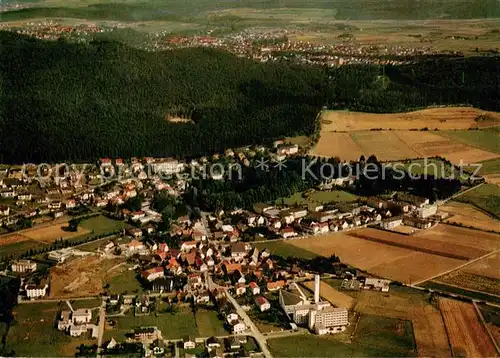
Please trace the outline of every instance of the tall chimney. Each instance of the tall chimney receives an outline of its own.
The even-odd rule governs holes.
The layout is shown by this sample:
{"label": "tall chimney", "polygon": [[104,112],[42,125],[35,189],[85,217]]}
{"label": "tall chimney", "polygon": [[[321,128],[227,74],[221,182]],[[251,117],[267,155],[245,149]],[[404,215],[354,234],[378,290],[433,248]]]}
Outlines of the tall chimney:
{"label": "tall chimney", "polygon": [[319,303],[320,293],[320,277],[319,275],[315,275],[314,293],[314,303],[317,304]]}

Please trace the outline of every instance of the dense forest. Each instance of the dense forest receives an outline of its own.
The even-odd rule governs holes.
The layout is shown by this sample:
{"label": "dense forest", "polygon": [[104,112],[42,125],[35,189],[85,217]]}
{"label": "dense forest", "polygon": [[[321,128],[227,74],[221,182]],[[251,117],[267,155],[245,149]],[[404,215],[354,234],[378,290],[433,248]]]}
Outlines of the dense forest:
{"label": "dense forest", "polygon": [[264,171],[254,167],[244,167],[241,180],[236,175],[230,176],[221,181],[209,179],[200,179],[192,181],[189,189],[184,196],[185,201],[188,205],[210,211],[222,209],[246,208],[251,209],[256,202],[270,202],[281,198],[288,197],[298,192],[313,188],[319,185],[324,177],[337,178],[353,175],[358,178],[355,185],[348,189],[356,194],[366,196],[374,196],[395,191],[401,191],[428,198],[432,201],[448,198],[460,190],[461,184],[458,179],[448,179],[436,178],[430,175],[426,177],[413,178],[409,175],[400,173],[380,163],[375,156],[370,156],[366,161],[354,162],[347,164],[342,164],[335,159],[301,157],[289,158],[286,163],[286,167],[281,170],[274,170]]}
{"label": "dense forest", "polygon": [[[392,112],[439,104],[469,104],[492,110],[500,110],[499,81],[500,59],[491,57],[441,60],[434,60],[413,65],[385,67],[361,65],[336,68],[297,66],[286,63],[258,63],[223,52],[198,48],[150,53],[113,42],[97,41],[87,44],[41,41],[6,32],[0,32],[0,162],[50,161],[71,160],[76,161],[93,160],[97,157],[164,156],[184,156],[211,153],[229,147],[268,142],[287,136],[313,133],[317,125],[317,114],[322,107],[377,112]],[[177,115],[191,117],[188,123],[173,123],[168,119]]]}

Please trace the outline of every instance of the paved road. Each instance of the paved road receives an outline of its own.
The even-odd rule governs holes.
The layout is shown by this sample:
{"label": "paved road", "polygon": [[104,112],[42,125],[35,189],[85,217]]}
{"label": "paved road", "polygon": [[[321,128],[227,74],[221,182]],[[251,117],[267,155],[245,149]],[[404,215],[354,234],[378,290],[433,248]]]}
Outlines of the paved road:
{"label": "paved road", "polygon": [[99,322],[98,341],[97,356],[100,357],[101,355],[101,348],[103,344],[103,337],[105,328],[106,316],[106,303],[103,299],[100,309],[99,318]]}
{"label": "paved road", "polygon": [[266,358],[272,358],[272,355],[267,346],[266,339],[261,333],[253,322],[247,314],[233,297],[226,290],[226,295],[228,299],[234,306],[238,315],[243,319],[245,324],[249,327],[252,332],[253,337],[254,337],[259,345],[262,352]]}
{"label": "paved road", "polygon": [[98,296],[87,296],[89,297],[70,298],[66,298],[46,299],[38,299],[31,301],[33,300],[19,300],[18,304],[31,304],[42,303],[59,302],[66,301],[64,300],[79,301],[88,300],[99,299],[102,297]]}

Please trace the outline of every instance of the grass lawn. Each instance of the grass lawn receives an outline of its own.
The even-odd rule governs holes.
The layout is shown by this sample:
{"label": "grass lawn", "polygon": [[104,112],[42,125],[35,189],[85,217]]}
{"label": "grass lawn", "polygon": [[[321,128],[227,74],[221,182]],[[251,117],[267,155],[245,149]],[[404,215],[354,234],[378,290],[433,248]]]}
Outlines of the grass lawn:
{"label": "grass lawn", "polygon": [[398,356],[396,357],[408,356],[403,349],[399,349],[395,346],[390,349],[383,348],[376,346],[370,346],[370,342],[366,343],[362,343],[354,342],[350,344],[340,342],[335,339],[335,336],[327,336],[304,335],[300,336],[293,336],[282,338],[268,339],[268,347],[273,355],[279,357],[332,357],[336,356],[347,357],[381,357]]}
{"label": "grass lawn", "polygon": [[[59,309],[59,303],[35,303],[31,304],[22,304],[17,306],[14,311],[15,323],[11,326],[6,339],[5,354],[14,351],[17,356],[74,356],[77,346],[82,343],[87,344],[92,344],[92,341],[87,338],[73,338],[55,329],[54,326]],[[62,309],[67,309],[67,305],[63,304]]]}
{"label": "grass lawn", "polygon": [[130,227],[130,225],[122,221],[111,219],[101,215],[93,217],[84,220],[79,224],[83,227],[91,231],[92,231],[93,235],[99,235]]}
{"label": "grass lawn", "polygon": [[300,192],[295,194],[290,197],[276,200],[277,205],[282,203],[282,202],[286,205],[306,205],[310,207],[316,205],[320,204],[324,204],[332,202],[344,202],[355,201],[358,197],[355,195],[345,191],[340,190],[322,191],[318,191],[314,190],[309,192]]}
{"label": "grass lawn", "polygon": [[110,340],[113,336],[117,341],[126,339],[126,334],[133,332],[134,328],[139,327],[155,326],[162,331],[162,336],[166,339],[172,339],[181,338],[187,335],[197,336],[198,332],[195,319],[193,314],[189,308],[180,308],[179,311],[174,314],[162,314],[157,316],[152,313],[152,314],[144,316],[135,316],[132,314],[121,317],[113,318],[117,323],[116,328],[107,330],[105,332],[105,340]]}
{"label": "grass lawn", "polygon": [[128,270],[126,267],[122,267],[123,271],[120,273],[110,278],[106,283],[109,284],[108,292],[112,294],[121,294],[126,291],[129,293],[142,292],[142,289],[136,277],[136,272],[132,270]]}
{"label": "grass lawn", "polygon": [[462,195],[457,197],[455,200],[471,204],[500,218],[500,187],[494,184],[484,184],[477,188]]}
{"label": "grass lawn", "polygon": [[97,308],[101,306],[102,300],[98,298],[94,299],[84,300],[78,300],[70,301],[71,306],[76,310],[77,309],[90,308],[90,309]]}
{"label": "grass lawn", "polygon": [[471,146],[495,153],[500,154],[500,143],[498,134],[499,134],[497,126],[492,128],[481,130],[470,130],[448,131],[444,131],[436,132],[439,134],[446,137]]}
{"label": "grass lawn", "polygon": [[217,311],[199,310],[195,314],[196,323],[198,330],[199,336],[201,337],[220,336],[229,334],[224,328],[224,322],[219,319]]}
{"label": "grass lawn", "polygon": [[278,240],[272,240],[262,243],[258,243],[254,245],[260,250],[262,250],[265,248],[269,250],[272,254],[277,255],[284,257],[293,257],[304,258],[308,259],[317,257],[318,255],[314,253],[295,246],[287,243],[286,241]]}
{"label": "grass lawn", "polygon": [[422,287],[440,291],[452,294],[456,294],[460,295],[474,299],[492,302],[496,304],[500,304],[500,298],[486,293],[478,292],[460,288],[458,287],[451,286],[437,282],[432,281],[428,281],[418,286]]}

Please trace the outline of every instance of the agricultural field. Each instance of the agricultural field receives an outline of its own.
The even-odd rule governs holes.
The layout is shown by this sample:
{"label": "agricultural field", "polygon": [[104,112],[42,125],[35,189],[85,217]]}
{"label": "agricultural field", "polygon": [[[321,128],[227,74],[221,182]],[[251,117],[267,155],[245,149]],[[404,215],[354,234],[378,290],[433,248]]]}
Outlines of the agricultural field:
{"label": "agricultural field", "polygon": [[187,307],[181,307],[175,314],[164,314],[156,315],[152,313],[144,316],[135,316],[132,314],[127,314],[126,316],[113,318],[116,323],[114,328],[107,326],[104,335],[105,341],[114,338],[117,340],[125,340],[127,334],[133,333],[133,328],[141,326],[155,326],[162,331],[162,336],[166,339],[178,339],[188,335],[197,336],[198,334],[195,318],[191,310]]}
{"label": "agricultural field", "polygon": [[[37,303],[35,304],[22,304],[17,306],[13,312],[16,323],[11,326],[6,339],[5,353],[14,351],[16,356],[40,356],[52,357],[56,355],[61,356],[74,356],[77,351],[77,347],[81,344],[86,344],[91,345],[97,342],[84,336],[76,338],[70,337],[64,333],[59,331],[54,328],[54,324],[58,313],[60,309],[59,303]],[[62,309],[67,309],[66,304],[62,303]]]}
{"label": "agricultural field", "polygon": [[[350,310],[355,306],[356,302],[352,297],[334,288],[326,282],[320,281],[320,294],[322,298],[329,302],[333,305],[337,307],[344,307]],[[312,291],[314,290],[314,281],[308,281],[303,283],[306,288]]]}
{"label": "agricultural field", "polygon": [[[441,156],[456,164],[466,164],[499,158],[498,143],[498,133],[496,128],[487,128],[493,125],[500,125],[500,114],[466,107],[450,107],[448,108],[435,108],[412,112],[389,114],[381,114],[341,111],[324,111],[321,118],[322,126],[320,139],[313,153],[322,156],[338,157],[344,160],[357,160],[361,155],[368,156],[374,153],[380,161],[391,161],[415,158]],[[484,128],[484,130],[462,131],[449,131],[470,128]],[[485,115],[486,120],[476,122],[476,117],[481,114]],[[482,141],[484,145],[476,145]],[[429,132],[435,129],[440,131]]]}
{"label": "agricultural field", "polygon": [[218,311],[212,311],[198,309],[195,315],[196,326],[197,326],[199,336],[202,337],[220,336],[227,335],[229,332],[224,329],[224,321],[221,321],[218,317]]}
{"label": "agricultural field", "polygon": [[456,200],[462,202],[471,204],[479,208],[500,218],[500,187],[496,185],[492,184],[484,184],[456,198]]}
{"label": "agricultural field", "polygon": [[[439,132],[439,134],[446,137],[458,142],[487,151],[495,153],[500,154],[500,127],[493,127],[491,128],[486,128],[482,130],[473,130],[445,131]],[[500,122],[497,123],[500,125]]]}
{"label": "agricultural field", "polygon": [[500,254],[496,253],[481,260],[477,261],[463,269],[464,272],[477,275],[493,278],[500,280]]}
{"label": "agricultural field", "polygon": [[384,161],[389,161],[407,158],[415,158],[420,156],[420,154],[411,148],[399,138],[397,132],[387,131],[388,132],[376,131],[362,131],[360,132],[352,132],[350,134],[355,143],[362,149],[363,153],[366,153],[365,157],[371,153],[376,155],[379,160]]}
{"label": "agricultural field", "polygon": [[365,154],[362,148],[354,141],[349,133],[335,132],[331,132],[322,130],[321,133],[320,138],[316,146],[312,151],[312,154],[322,156],[333,157],[337,157],[342,160],[351,161],[359,160],[360,156]]}
{"label": "agricultural field", "polygon": [[486,231],[496,231],[500,232],[500,222],[494,219],[490,216],[479,210],[474,206],[468,204],[452,201],[440,206],[439,210],[448,213],[450,216],[444,221],[447,223],[459,224],[465,227],[471,227]]}
{"label": "agricultural field", "polygon": [[439,291],[459,296],[463,296],[469,298],[482,301],[486,301],[491,302],[496,304],[500,304],[500,297],[493,295],[489,294],[485,292],[469,290],[464,288],[452,285],[439,282],[437,281],[431,280],[417,285],[417,286],[436,291]]}
{"label": "agricultural field", "polygon": [[365,290],[354,292],[357,300],[356,311],[363,315],[375,315],[398,319],[411,321],[417,349],[419,356],[450,356],[447,336],[444,324],[439,311],[436,307],[429,303],[429,295],[423,292],[405,288],[399,288],[391,286],[390,292],[384,293],[373,291]]}
{"label": "agricultural field", "polygon": [[76,259],[63,264],[52,267],[50,271],[50,298],[65,298],[98,295],[104,291],[103,286],[108,279],[117,273],[117,266],[123,263],[123,259],[106,259],[94,255]]}
{"label": "agricultural field", "polygon": [[469,303],[443,298],[439,298],[439,304],[447,330],[449,337],[450,343],[454,356],[483,357],[492,357],[497,355],[495,347],[491,341],[484,327],[480,321],[477,313],[473,305]]}
{"label": "agricultural field", "polygon": [[[459,270],[440,277],[435,279],[434,281],[437,282],[464,288],[470,290],[472,290],[489,293],[491,294],[500,296],[500,279],[491,277],[474,274],[469,273],[464,270]],[[498,272],[500,266],[496,266],[496,271]]]}
{"label": "agricultural field", "polygon": [[337,233],[317,237],[313,237],[285,242],[282,245],[291,245],[320,255],[329,256],[334,254],[340,257],[341,261],[376,275],[403,282],[413,282],[423,280],[458,266],[465,261],[421,252],[358,238],[344,233]]}
{"label": "agricultural field", "polygon": [[[362,131],[374,129],[389,130],[418,130],[426,128],[433,130],[436,128],[440,130],[453,130],[488,127],[494,125],[500,125],[500,114],[493,112],[489,112],[469,107],[447,107],[445,108],[432,108],[410,112],[382,114],[344,111],[324,111],[321,118],[322,122],[322,131],[329,132],[343,132]],[[488,119],[484,121],[476,121],[477,116],[485,114]]]}
{"label": "agricultural field", "polygon": [[321,357],[346,356],[364,357],[385,356],[383,357],[396,356],[400,357],[407,356],[416,356],[415,343],[410,321],[372,315],[361,315],[360,319],[352,335],[352,340],[345,342],[342,338],[343,334],[331,336],[325,336],[303,335],[268,340],[268,345],[274,356],[285,357]]}
{"label": "agricultural field", "polygon": [[[489,252],[487,251],[464,245],[455,244],[451,241],[446,241],[432,240],[432,233],[432,228],[427,231],[423,230],[414,235],[403,235],[370,228],[366,228],[351,233],[348,235],[358,238],[378,242],[389,245],[406,248],[413,250],[456,259],[459,260],[467,260],[479,257]],[[426,240],[422,240],[422,235],[427,236]]]}
{"label": "agricultural field", "polygon": [[433,240],[442,242],[446,244],[453,244],[470,247],[472,249],[488,252],[499,249],[500,247],[500,236],[496,234],[492,233],[483,232],[476,230],[446,225],[439,224],[431,229],[422,230],[417,234],[415,236],[420,239]]}

